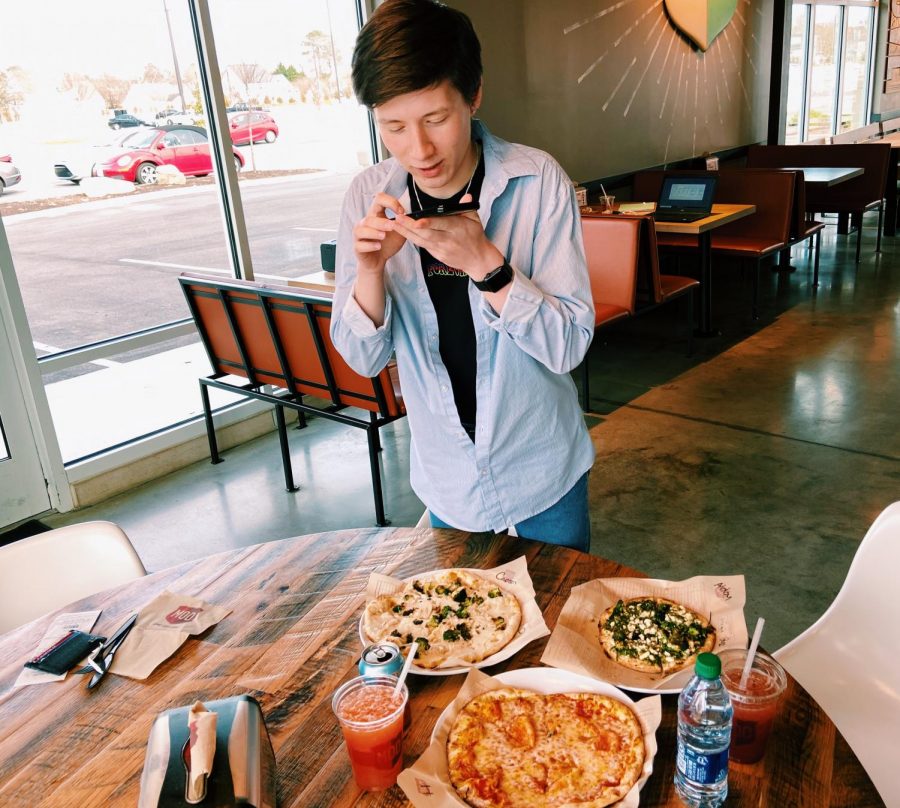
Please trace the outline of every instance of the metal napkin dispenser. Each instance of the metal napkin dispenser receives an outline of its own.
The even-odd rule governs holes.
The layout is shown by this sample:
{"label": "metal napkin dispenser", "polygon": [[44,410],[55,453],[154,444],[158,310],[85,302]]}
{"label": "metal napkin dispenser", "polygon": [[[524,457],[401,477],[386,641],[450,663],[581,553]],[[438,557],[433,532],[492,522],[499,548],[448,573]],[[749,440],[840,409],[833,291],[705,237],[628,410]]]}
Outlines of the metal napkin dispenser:
{"label": "metal napkin dispenser", "polygon": [[243,695],[205,703],[206,710],[216,713],[216,743],[211,774],[206,779],[205,793],[200,799],[188,801],[188,766],[185,759],[185,750],[189,740],[188,721],[190,706],[168,710],[158,715],[152,727],[147,747],[141,785],[139,808],[184,808],[191,805],[198,805],[204,808],[230,808],[234,806],[253,808],[275,808],[275,759],[265,722],[258,702],[250,696]]}

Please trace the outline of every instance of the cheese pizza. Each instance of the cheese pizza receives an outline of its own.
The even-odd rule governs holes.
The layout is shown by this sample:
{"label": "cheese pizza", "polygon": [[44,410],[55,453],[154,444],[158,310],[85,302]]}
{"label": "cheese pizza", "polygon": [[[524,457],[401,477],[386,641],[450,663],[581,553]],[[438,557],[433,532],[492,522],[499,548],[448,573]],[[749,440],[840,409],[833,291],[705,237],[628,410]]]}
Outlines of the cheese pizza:
{"label": "cheese pizza", "polygon": [[418,643],[415,665],[425,668],[436,668],[448,660],[464,663],[478,663],[502,649],[515,637],[522,619],[522,609],[516,597],[496,584],[465,570],[451,569],[428,574],[410,581],[399,591],[379,597],[367,604],[363,616],[363,632],[372,642],[391,641],[401,646]]}
{"label": "cheese pizza", "polygon": [[610,658],[627,668],[645,673],[668,674],[681,670],[693,663],[699,653],[713,650],[716,640],[716,631],[706,618],[682,605],[661,597],[638,597],[619,601],[603,613],[598,625],[601,645]]}
{"label": "cheese pizza", "polygon": [[468,703],[459,713],[449,734],[447,752],[450,781],[457,792],[473,808],[556,806],[568,808],[601,808],[620,801],[640,778],[645,756],[643,733],[639,720],[627,704],[610,697],[594,693],[561,693],[544,695],[512,687],[484,693]]}

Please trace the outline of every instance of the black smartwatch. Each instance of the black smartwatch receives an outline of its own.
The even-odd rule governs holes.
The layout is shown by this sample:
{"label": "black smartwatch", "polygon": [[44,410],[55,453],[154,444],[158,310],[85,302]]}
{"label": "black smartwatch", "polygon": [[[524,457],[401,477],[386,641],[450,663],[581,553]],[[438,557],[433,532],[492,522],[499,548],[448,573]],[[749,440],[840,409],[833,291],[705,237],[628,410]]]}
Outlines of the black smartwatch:
{"label": "black smartwatch", "polygon": [[505,261],[501,266],[488,273],[484,278],[479,281],[473,281],[476,288],[483,292],[497,292],[501,290],[512,281],[514,274],[512,267]]}

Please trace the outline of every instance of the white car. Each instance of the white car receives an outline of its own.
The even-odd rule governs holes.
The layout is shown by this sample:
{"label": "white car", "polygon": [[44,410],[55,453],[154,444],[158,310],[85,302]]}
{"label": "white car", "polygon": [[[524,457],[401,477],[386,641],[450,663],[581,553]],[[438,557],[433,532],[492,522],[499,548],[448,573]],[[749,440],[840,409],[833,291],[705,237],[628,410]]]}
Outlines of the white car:
{"label": "white car", "polygon": [[12,163],[10,155],[0,155],[0,195],[6,188],[21,182],[21,173]]}
{"label": "white car", "polygon": [[156,125],[202,125],[202,116],[185,111],[180,111],[172,109],[168,109],[156,114]]}

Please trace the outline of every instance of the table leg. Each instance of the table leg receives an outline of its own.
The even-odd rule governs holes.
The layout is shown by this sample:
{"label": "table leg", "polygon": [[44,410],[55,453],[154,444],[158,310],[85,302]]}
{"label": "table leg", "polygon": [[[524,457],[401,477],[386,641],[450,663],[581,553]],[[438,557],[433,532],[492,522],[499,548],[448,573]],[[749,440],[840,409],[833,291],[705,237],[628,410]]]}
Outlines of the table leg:
{"label": "table leg", "polygon": [[700,297],[699,328],[694,332],[697,337],[705,338],[717,336],[721,333],[711,328],[711,231],[699,233],[698,240],[698,246],[700,257]]}
{"label": "table leg", "polygon": [[886,204],[883,231],[883,236],[894,236],[896,232],[896,227],[898,208],[898,194],[897,190],[898,170],[898,158],[900,158],[900,149],[892,149],[887,174],[885,193]]}

